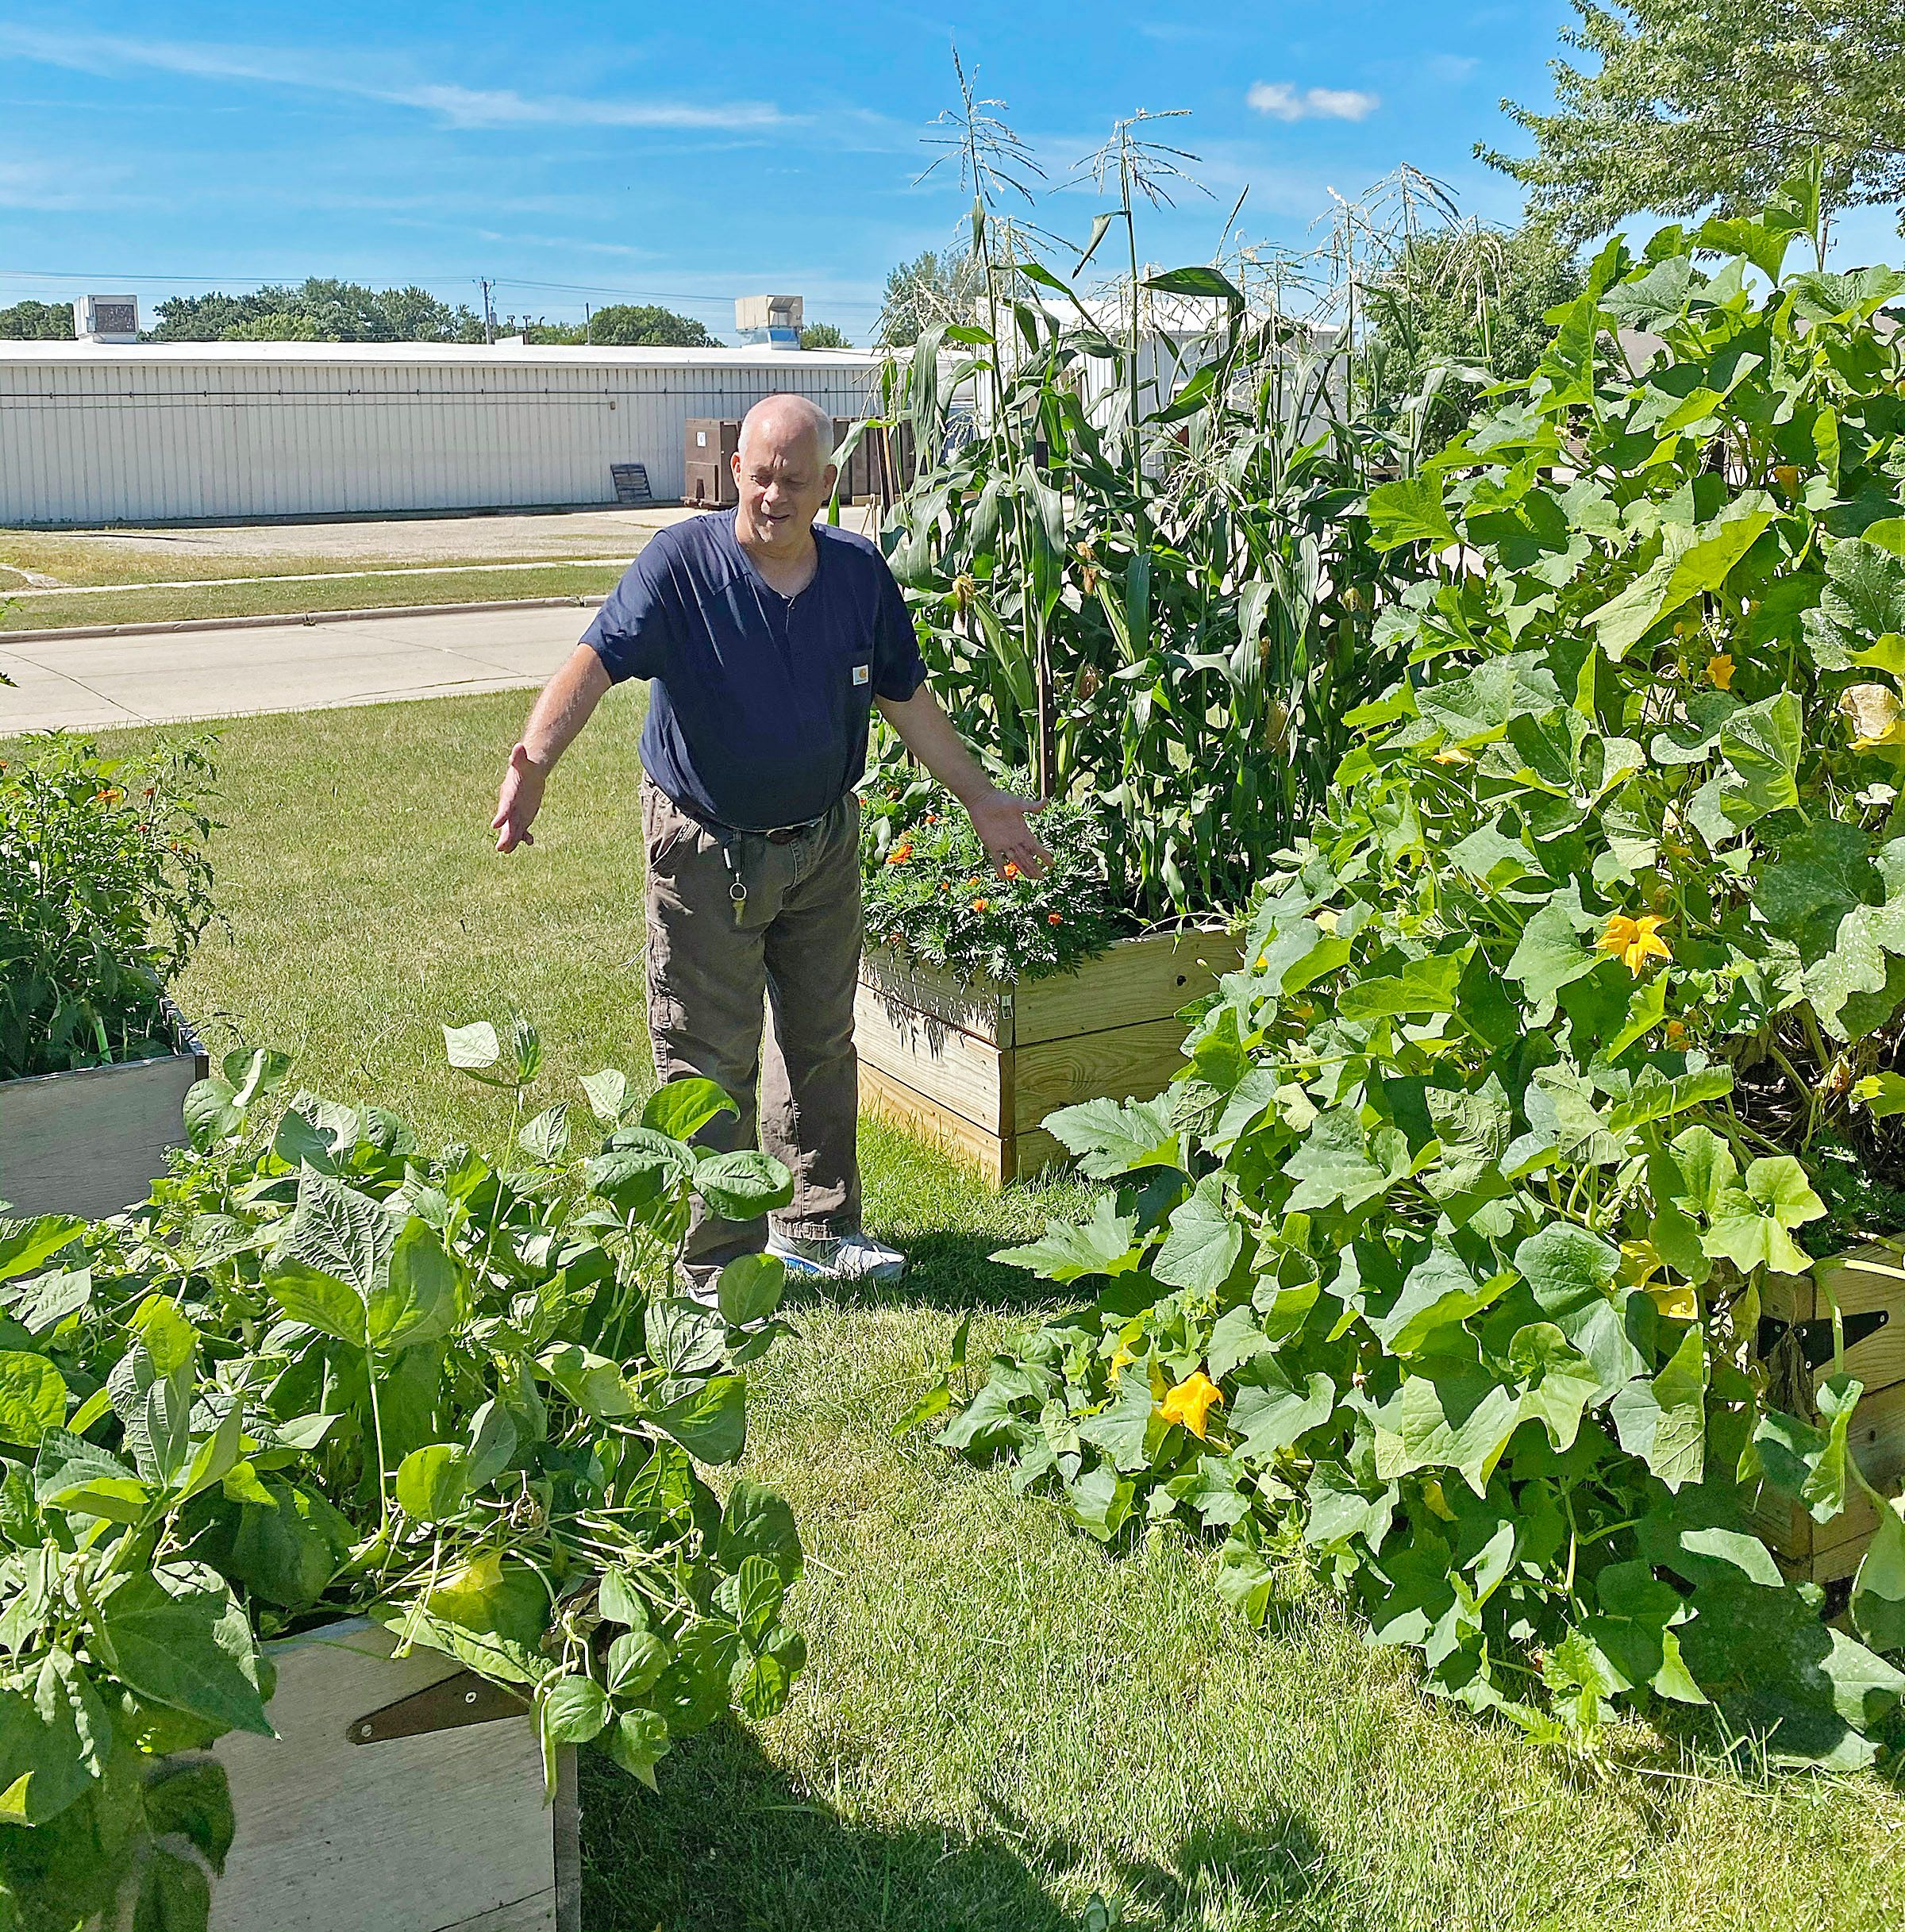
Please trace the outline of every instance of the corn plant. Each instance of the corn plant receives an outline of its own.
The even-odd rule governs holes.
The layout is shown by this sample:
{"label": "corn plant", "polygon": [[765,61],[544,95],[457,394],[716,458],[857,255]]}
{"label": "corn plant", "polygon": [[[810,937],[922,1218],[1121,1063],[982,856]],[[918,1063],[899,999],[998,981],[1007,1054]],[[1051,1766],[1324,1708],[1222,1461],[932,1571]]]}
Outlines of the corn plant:
{"label": "corn plant", "polygon": [[[1140,269],[1139,210],[1167,201],[1196,157],[1150,137],[1149,116],[1123,121],[1085,171],[1117,198],[1073,251],[1028,218],[1036,205],[1023,147],[961,73],[962,105],[945,139],[972,196],[969,233],[980,298],[970,319],[936,322],[887,372],[880,426],[909,423],[922,461],[884,535],[941,693],[968,736],[1002,764],[1028,766],[1045,795],[1095,795],[1112,808],[1111,867],[1136,919],[1160,922],[1241,904],[1265,859],[1291,837],[1349,745],[1342,714],[1387,687],[1401,660],[1376,628],[1390,573],[1359,509],[1368,486],[1411,460],[1407,436],[1357,415],[1346,360],[1353,333],[1343,321],[1295,320],[1283,306],[1287,267],[1233,248],[1222,262],[1147,275]],[[1127,269],[1108,294],[1089,292],[1079,279],[1110,233],[1122,238]],[[1181,346],[1156,325],[1189,311],[1209,322]],[[1353,293],[1353,254],[1334,292]]]}

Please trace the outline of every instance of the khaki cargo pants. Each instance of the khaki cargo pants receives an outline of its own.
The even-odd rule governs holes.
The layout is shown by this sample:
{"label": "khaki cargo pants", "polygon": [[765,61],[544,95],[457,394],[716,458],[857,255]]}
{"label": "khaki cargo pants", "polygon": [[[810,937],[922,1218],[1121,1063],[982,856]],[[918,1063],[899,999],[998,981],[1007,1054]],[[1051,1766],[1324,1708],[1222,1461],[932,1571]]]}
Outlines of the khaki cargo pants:
{"label": "khaki cargo pants", "polygon": [[[850,793],[820,822],[781,845],[757,834],[735,834],[733,849],[747,893],[738,923],[720,840],[644,777],[640,799],[647,858],[647,1009],[659,1079],[698,1076],[716,1081],[736,1102],[741,1118],[722,1117],[698,1137],[722,1150],[756,1145],[757,1099],[760,1145],[794,1175],[792,1201],[772,1222],[779,1233],[821,1240],[859,1229],[861,1214],[856,1149],[858,1080],[852,1010],[862,945],[858,805]],[[764,1222],[735,1223],[711,1214],[697,1201],[683,1259],[692,1276],[702,1280],[739,1254],[760,1249],[767,1236]],[[764,999],[773,1017],[764,1060]]]}

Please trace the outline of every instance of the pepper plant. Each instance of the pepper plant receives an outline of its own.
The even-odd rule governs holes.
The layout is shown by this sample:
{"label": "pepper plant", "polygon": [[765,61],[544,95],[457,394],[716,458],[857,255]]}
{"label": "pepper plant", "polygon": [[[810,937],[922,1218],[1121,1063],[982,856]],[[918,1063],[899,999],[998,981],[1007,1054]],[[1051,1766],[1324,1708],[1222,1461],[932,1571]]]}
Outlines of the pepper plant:
{"label": "pepper plant", "polygon": [[[1530,381],[1508,391],[1421,472],[1369,493],[1374,541],[1411,562],[1414,581],[1379,629],[1410,671],[1347,722],[1359,732],[1319,815],[1257,898],[1245,956],[1191,1033],[1180,1080],[1157,1100],[1070,1108],[1047,1123],[1107,1189],[1092,1215],[1002,1258],[1098,1296],[1003,1357],[941,1439],[968,1453],[1003,1450],[1095,1535],[1170,1519],[1223,1532],[1223,1594],[1260,1618],[1295,1551],[1360,1607],[1373,1642],[1408,1646],[1433,1691],[1587,1746],[1616,1711],[1717,1707],[1723,1734],[1758,1736],[1776,1759],[1866,1765],[1897,1732],[1905,1638],[1905,1504],[1874,1491],[1853,1450],[1858,1381],[1760,1354],[1765,1284],[1869,1231],[1847,1169],[1894,1173],[1905,964],[1905,357],[1891,312],[1905,275],[1784,271],[1788,247],[1817,229],[1817,186],[1799,181],[1765,214],[1603,250]],[[1863,1497],[1878,1527],[1845,1603],[1788,1579],[1753,1524],[1766,1501],[1829,1523]]]}
{"label": "pepper plant", "polygon": [[[804,1652],[780,1611],[802,1558],[787,1505],[745,1480],[716,1495],[699,1465],[732,1464],[745,1446],[745,1369],[779,1334],[780,1264],[756,1256],[727,1269],[714,1308],[672,1292],[672,1266],[693,1195],[743,1220],[789,1198],[786,1171],[760,1153],[707,1153],[689,1137],[732,1103],[707,1081],[675,1081],[641,1103],[613,1070],[583,1083],[600,1129],[572,1156],[576,1125],[561,1102],[521,1125],[507,1167],[458,1145],[427,1157],[391,1113],[298,1095],[280,1106],[284,1060],[236,1053],[188,1103],[194,1150],[130,1216],[90,1226],[58,1216],[0,1226],[0,1919],[28,1929],[98,1922],[200,1927],[234,1826],[221,1772],[197,1751],[229,1729],[271,1733],[270,1638],[358,1613],[517,1691],[535,1714],[546,1752],[593,1740],[648,1782],[670,1743],[735,1707],[759,1716],[779,1708]],[[452,1058],[522,1100],[541,1057],[533,1029],[518,1022],[506,1049],[486,1024],[451,1033]]]}

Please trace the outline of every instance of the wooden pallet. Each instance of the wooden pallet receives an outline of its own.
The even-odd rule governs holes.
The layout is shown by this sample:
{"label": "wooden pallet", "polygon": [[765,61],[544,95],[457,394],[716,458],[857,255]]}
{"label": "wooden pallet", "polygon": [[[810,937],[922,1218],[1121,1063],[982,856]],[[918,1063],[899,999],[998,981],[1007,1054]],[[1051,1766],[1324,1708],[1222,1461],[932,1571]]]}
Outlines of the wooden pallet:
{"label": "wooden pallet", "polygon": [[970,985],[888,949],[868,949],[856,1003],[861,1102],[866,1110],[967,1156],[996,1184],[1027,1176],[1067,1157],[1041,1123],[1056,1110],[1091,1098],[1147,1098],[1161,1091],[1180,1067],[1186,1025],[1175,1016],[1240,964],[1237,945],[1222,932],[1203,931],[1123,941],[1072,974],[1012,985],[984,980]]}
{"label": "wooden pallet", "polygon": [[[1869,1245],[1821,1264],[1807,1276],[1772,1276],[1762,1295],[1761,1353],[1768,1353],[1784,1324],[1828,1324],[1836,1301],[1847,1337],[1844,1369],[1865,1388],[1851,1425],[1849,1447],[1865,1477],[1884,1494],[1896,1494],[1905,1476],[1905,1264],[1899,1242]],[[1749,1520],[1791,1574],[1826,1585],[1852,1576],[1878,1524],[1876,1511],[1862,1489],[1855,1489],[1845,1513],[1822,1526],[1790,1499],[1764,1488]],[[1829,1354],[1811,1370],[1815,1387],[1834,1372]],[[1813,1330],[1823,1346],[1824,1330]]]}
{"label": "wooden pallet", "polygon": [[229,1733],[214,1749],[228,1771],[237,1835],[212,1895],[210,1932],[572,1932],[580,1923],[579,1807],[573,1748],[564,1748],[554,1803],[547,1798],[535,1723],[523,1705],[470,1675],[443,1653],[420,1648],[395,1659],[389,1632],[363,1619],[347,1619],[267,1647],[279,1674],[269,1711],[279,1738]]}

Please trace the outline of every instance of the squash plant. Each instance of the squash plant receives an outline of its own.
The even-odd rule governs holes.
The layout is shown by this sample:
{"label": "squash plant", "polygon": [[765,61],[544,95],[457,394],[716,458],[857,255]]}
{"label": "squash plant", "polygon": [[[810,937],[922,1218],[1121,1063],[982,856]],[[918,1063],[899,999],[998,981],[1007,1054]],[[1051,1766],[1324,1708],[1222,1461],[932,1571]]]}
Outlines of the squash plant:
{"label": "squash plant", "polygon": [[[641,1103],[613,1070],[583,1083],[602,1130],[597,1151],[572,1160],[570,1111],[560,1103],[521,1126],[506,1169],[460,1145],[427,1157],[394,1115],[298,1095],[279,1109],[283,1056],[238,1053],[187,1104],[194,1149],[129,1217],[90,1226],[54,1216],[0,1228],[0,1924],[63,1929],[89,1922],[200,1926],[233,1828],[221,1772],[196,1750],[234,1727],[270,1734],[271,1667],[264,1640],[342,1614],[364,1614],[518,1691],[535,1711],[552,1776],[556,1748],[593,1740],[648,1782],[670,1742],[736,1706],[758,1716],[779,1708],[804,1650],[779,1614],[802,1553],[787,1505],[746,1481],[718,1498],[697,1465],[733,1463],[745,1445],[745,1369],[779,1334],[779,1264],[756,1256],[725,1272],[716,1308],[671,1293],[670,1269],[694,1195],[742,1219],[788,1198],[786,1171],[759,1153],[707,1153],[689,1137],[732,1103],[707,1081],[673,1082]],[[452,1059],[522,1101],[541,1058],[533,1029],[518,1023],[506,1049],[486,1024],[450,1033]]]}
{"label": "squash plant", "polygon": [[1369,493],[1377,541],[1414,559],[1414,581],[1381,629],[1410,655],[1410,674],[1349,722],[1360,729],[1319,816],[1257,898],[1245,958],[1193,1030],[1178,1083],[1156,1101],[1070,1108],[1047,1123],[1108,1190],[1091,1218],[1002,1257],[1060,1283],[1095,1283],[1099,1297],[1004,1356],[941,1439],[969,1453],[1003,1450],[1095,1535],[1172,1518],[1225,1531],[1223,1594],[1260,1618],[1283,1556],[1299,1549],[1362,1610],[1373,1642],[1412,1649],[1430,1690],[1584,1745],[1616,1711],[1711,1707],[1780,1758],[1856,1767],[1896,1735],[1905,1637],[1905,1505],[1889,1498],[1839,1622],[1812,1584],[1789,1583],[1747,1517],[1762,1488],[1830,1522],[1865,1483],[1848,1435],[1861,1388],[1838,1362],[1822,1384],[1757,1353],[1763,1286],[1854,1232],[1868,1198],[1845,1179],[1891,1171],[1905,972],[1905,353],[1884,305],[1905,291],[1892,270],[1784,274],[1788,245],[1818,226],[1817,188],[1799,181],[1763,214],[1603,251],[1534,375],[1416,475]]}

